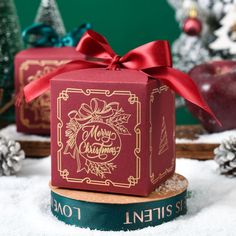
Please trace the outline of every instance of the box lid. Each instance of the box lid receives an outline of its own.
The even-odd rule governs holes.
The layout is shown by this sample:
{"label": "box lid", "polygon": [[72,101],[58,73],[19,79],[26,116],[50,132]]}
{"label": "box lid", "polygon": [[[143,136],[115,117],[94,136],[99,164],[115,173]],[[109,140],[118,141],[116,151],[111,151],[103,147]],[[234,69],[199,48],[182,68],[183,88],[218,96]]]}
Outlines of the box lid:
{"label": "box lid", "polygon": [[44,48],[30,48],[23,50],[16,54],[16,59],[19,58],[23,58],[27,57],[27,59],[36,59],[40,58],[45,59],[74,59],[72,60],[84,58],[84,55],[80,53],[75,50],[75,47],[46,47]]}
{"label": "box lid", "polygon": [[52,79],[52,82],[61,81],[77,81],[86,82],[107,83],[123,83],[142,84],[146,84],[148,80],[148,78],[143,72],[135,70],[124,69],[118,70],[108,70],[104,68],[94,68],[92,69],[84,69],[68,72],[58,75]]}

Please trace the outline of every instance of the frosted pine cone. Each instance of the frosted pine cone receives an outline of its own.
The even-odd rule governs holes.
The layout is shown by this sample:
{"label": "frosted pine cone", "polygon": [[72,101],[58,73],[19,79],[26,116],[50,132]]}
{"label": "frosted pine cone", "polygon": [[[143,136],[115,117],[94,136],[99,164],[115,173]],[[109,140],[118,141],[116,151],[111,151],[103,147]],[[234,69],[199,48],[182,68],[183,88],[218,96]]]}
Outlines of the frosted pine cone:
{"label": "frosted pine cone", "polygon": [[13,140],[8,140],[3,137],[0,136],[0,176],[5,175],[7,176],[12,175],[19,171],[21,169],[22,161],[25,157],[25,154],[23,150],[21,150],[21,147],[19,143]]}
{"label": "frosted pine cone", "polygon": [[220,173],[231,177],[236,177],[236,137],[230,137],[229,139],[222,142],[219,147],[217,147],[214,151],[215,156],[215,160],[219,165],[219,169]]}

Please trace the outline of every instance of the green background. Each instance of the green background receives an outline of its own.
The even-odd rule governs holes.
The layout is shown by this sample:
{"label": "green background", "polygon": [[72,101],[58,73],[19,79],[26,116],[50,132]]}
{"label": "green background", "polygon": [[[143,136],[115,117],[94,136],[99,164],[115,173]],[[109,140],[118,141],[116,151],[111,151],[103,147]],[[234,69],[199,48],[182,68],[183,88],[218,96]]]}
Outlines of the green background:
{"label": "green background", "polygon": [[[159,39],[169,40],[171,44],[178,36],[180,32],[179,26],[174,17],[174,11],[165,0],[82,0],[57,0],[58,5],[66,27],[67,31],[71,30],[84,22],[89,22],[93,24],[93,29],[106,36],[114,49],[119,54],[123,54],[131,49],[147,42]],[[15,0],[16,5],[22,29],[31,24],[35,17],[40,1],[38,0]],[[191,123],[193,122],[185,112],[179,111],[177,113],[177,123]]]}

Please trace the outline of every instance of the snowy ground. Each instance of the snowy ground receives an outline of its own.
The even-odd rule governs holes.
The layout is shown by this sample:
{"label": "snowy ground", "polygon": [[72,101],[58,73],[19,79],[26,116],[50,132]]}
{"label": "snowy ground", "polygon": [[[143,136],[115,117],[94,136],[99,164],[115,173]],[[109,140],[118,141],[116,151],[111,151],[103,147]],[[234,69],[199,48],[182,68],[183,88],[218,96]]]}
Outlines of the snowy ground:
{"label": "snowy ground", "polygon": [[55,218],[51,215],[49,206],[50,196],[50,192],[48,186],[48,182],[50,178],[50,158],[42,159],[25,159],[22,171],[15,177],[0,177],[0,236],[89,236],[104,236],[109,235],[114,236],[119,235],[132,236],[146,235],[165,236],[169,235],[188,236],[232,236],[236,235],[235,227],[236,223],[236,179],[231,179],[218,175],[216,169],[216,164],[212,161],[199,162],[194,160],[177,159],[177,172],[187,177],[190,183],[189,190],[192,191],[192,196],[188,201],[188,214],[179,218],[174,221],[157,226],[135,231],[125,232],[106,232],[94,231],[87,229],[82,229],[66,225]]}
{"label": "snowy ground", "polygon": [[231,137],[236,136],[236,129],[232,130],[230,130],[217,133],[207,134],[209,133],[198,135],[198,138],[193,140],[181,138],[182,139],[177,138],[176,141],[177,144],[184,143],[218,143],[220,144],[221,143],[225,140],[229,139]]}

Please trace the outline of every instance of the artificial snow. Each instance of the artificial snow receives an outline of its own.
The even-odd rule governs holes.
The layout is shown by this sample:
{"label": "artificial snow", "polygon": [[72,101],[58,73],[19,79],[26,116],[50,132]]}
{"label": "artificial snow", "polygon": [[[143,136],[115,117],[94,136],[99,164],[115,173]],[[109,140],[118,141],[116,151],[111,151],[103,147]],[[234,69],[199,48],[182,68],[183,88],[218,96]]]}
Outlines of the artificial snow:
{"label": "artificial snow", "polygon": [[19,141],[46,141],[50,142],[50,137],[48,136],[37,135],[33,135],[21,133],[16,131],[16,125],[14,124],[12,124],[0,130],[0,135],[8,139],[13,139]]}
{"label": "artificial snow", "polygon": [[104,232],[96,230],[84,229],[66,225],[62,222],[58,221],[50,212],[50,191],[48,185],[50,178],[50,158],[44,158],[42,159],[25,159],[23,163],[23,167],[21,171],[17,176],[5,177],[0,177],[0,235],[3,236],[102,236],[118,236],[122,235],[133,236],[165,236],[169,235],[174,236],[232,236],[236,235],[235,231],[236,219],[236,179],[231,179],[224,176],[220,176],[217,171],[217,164],[213,161],[200,161],[184,159],[177,159],[177,172],[187,177],[189,183],[190,199],[188,199],[188,214],[180,217],[173,221],[155,227],[151,227],[136,231],[122,232]]}
{"label": "artificial snow", "polygon": [[217,143],[215,144],[220,143],[225,140],[226,140],[231,137],[236,137],[236,129],[232,130],[230,130],[222,132],[209,134],[208,133],[204,134],[198,135],[197,139],[192,139],[194,140],[182,138],[181,139],[179,138],[177,138],[176,141],[177,144],[182,143]]}

